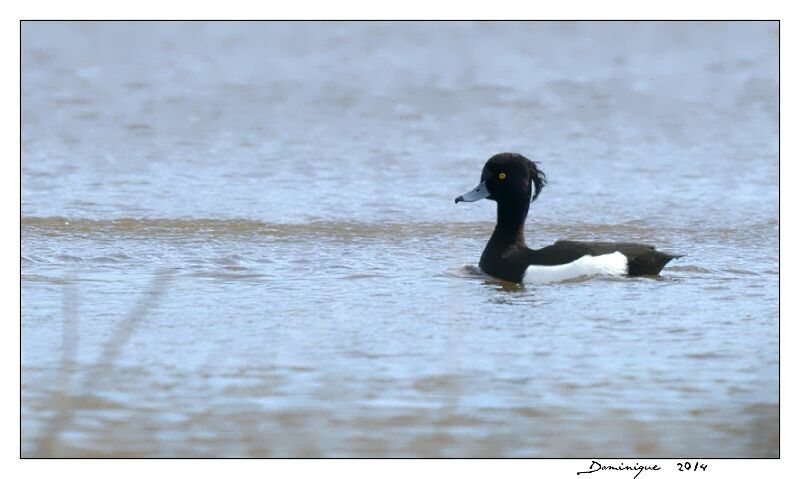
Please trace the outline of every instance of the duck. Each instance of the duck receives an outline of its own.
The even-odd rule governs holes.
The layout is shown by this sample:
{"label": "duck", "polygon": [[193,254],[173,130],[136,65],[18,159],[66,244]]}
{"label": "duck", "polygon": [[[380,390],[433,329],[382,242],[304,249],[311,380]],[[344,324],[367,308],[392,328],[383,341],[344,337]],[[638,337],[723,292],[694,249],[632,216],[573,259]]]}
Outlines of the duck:
{"label": "duck", "polygon": [[670,260],[684,256],[656,250],[653,245],[622,242],[600,242],[561,240],[540,249],[531,249],[525,244],[524,229],[530,206],[539,196],[547,181],[546,176],[537,163],[518,153],[499,153],[488,159],[483,168],[479,185],[466,193],[455,198],[455,203],[477,201],[483,199],[494,200],[497,204],[497,221],[493,232],[480,258],[479,267],[486,274],[498,279],[515,283],[547,283],[564,281],[580,277],[602,275],[627,276],[657,276]]}

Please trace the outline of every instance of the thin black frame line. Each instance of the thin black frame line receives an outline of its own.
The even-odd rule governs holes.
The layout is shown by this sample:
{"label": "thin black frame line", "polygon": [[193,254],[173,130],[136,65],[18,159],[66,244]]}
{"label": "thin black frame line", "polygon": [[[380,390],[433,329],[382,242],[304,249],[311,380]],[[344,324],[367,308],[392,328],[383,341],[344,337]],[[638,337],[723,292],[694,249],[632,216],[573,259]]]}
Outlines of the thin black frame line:
{"label": "thin black frame line", "polygon": [[[222,21],[249,22],[338,22],[351,21],[355,22],[398,21],[398,20],[332,20],[328,19],[318,20],[214,20],[187,20],[169,19],[165,20],[147,19],[121,20],[62,20],[52,19],[42,20],[20,19],[19,40],[19,164],[20,171],[19,184],[19,202],[20,212],[19,221],[20,269],[19,286],[19,344],[20,350],[19,375],[19,427],[20,435],[19,460],[80,459],[221,459],[224,458],[172,457],[144,458],[123,456],[114,458],[100,457],[84,457],[46,458],[23,457],[22,450],[22,266],[21,262],[22,244],[22,89],[22,23],[27,22],[182,22],[218,22]],[[465,22],[469,21],[490,22],[656,22],[777,22],[778,31],[778,186],[778,370],[778,455],[774,458],[748,457],[696,457],[691,459],[704,460],[776,460],[781,458],[780,450],[781,442],[781,404],[780,397],[781,385],[780,336],[781,330],[780,305],[780,180],[781,138],[781,44],[780,19],[741,19],[685,20],[681,19],[667,20],[640,19],[604,20],[593,19],[587,20],[538,20],[510,19],[508,20],[399,20],[405,22]],[[439,458],[441,459],[491,459],[566,460],[570,459],[585,460],[598,459],[607,460],[611,459],[632,460],[665,460],[686,459],[678,457],[657,458],[649,457],[569,457],[540,457],[512,458],[490,457],[481,458],[463,457]],[[384,457],[362,457],[332,458],[316,457],[303,459],[393,459]],[[231,457],[227,459],[302,459],[295,457],[254,458],[250,457]],[[424,457],[398,457],[397,459],[431,459]]]}
{"label": "thin black frame line", "polygon": [[780,19],[656,19],[504,19],[428,19],[424,18],[416,19],[382,19],[378,18],[364,19],[327,19],[323,18],[315,19],[239,19],[235,18],[227,19],[163,19],[156,18],[152,19],[20,19],[20,22],[251,22],[255,23],[262,22],[477,22],[481,23],[496,22],[539,22],[543,23],[551,22],[676,22],[694,23],[698,22],[780,22]]}

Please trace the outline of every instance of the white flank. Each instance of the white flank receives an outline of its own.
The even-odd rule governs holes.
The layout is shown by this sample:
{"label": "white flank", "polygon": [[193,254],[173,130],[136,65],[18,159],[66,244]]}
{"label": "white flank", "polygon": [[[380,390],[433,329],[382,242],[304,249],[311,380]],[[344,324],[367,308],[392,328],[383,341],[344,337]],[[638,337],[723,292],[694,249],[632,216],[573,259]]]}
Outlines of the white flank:
{"label": "white flank", "polygon": [[618,251],[607,255],[593,256],[586,255],[570,263],[549,266],[531,265],[526,270],[523,281],[527,283],[546,283],[562,281],[583,276],[604,275],[627,275],[627,257]]}

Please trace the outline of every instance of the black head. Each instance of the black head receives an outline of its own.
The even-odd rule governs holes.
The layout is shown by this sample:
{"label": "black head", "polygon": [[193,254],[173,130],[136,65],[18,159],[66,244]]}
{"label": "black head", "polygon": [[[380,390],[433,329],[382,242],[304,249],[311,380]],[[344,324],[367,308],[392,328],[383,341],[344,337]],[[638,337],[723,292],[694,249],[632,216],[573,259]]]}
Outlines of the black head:
{"label": "black head", "polygon": [[455,199],[456,204],[461,201],[470,202],[485,198],[497,201],[499,203],[506,203],[533,202],[538,196],[546,183],[546,178],[544,172],[540,171],[536,163],[517,153],[501,153],[491,157],[484,166],[481,176],[481,182],[475,189]]}

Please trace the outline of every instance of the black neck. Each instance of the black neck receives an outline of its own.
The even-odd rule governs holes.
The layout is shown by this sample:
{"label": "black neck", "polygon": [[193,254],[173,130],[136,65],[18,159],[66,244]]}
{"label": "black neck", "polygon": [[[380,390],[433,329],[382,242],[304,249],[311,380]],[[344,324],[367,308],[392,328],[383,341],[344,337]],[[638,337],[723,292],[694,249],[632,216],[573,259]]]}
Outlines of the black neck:
{"label": "black neck", "polygon": [[497,209],[497,224],[490,240],[494,247],[507,247],[516,244],[521,246],[525,244],[524,235],[524,226],[530,204],[526,201],[524,202],[513,202],[509,204],[498,202]]}
{"label": "black neck", "polygon": [[524,224],[528,213],[529,201],[522,201],[498,201],[497,216],[497,223],[490,239],[484,250],[479,264],[482,270],[490,275],[510,281],[521,282],[528,264],[523,258],[525,253],[528,249],[525,244],[524,233]]}

